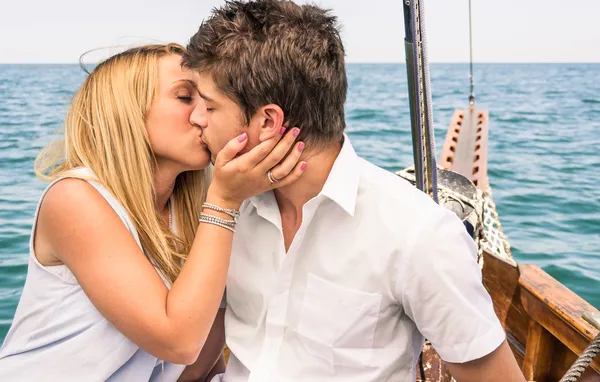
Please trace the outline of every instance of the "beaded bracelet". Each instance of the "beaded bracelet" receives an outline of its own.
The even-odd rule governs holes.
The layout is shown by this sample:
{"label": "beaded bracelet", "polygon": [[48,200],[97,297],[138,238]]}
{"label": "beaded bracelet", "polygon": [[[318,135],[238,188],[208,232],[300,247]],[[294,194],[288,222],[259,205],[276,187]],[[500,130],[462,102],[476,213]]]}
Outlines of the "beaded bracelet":
{"label": "beaded bracelet", "polygon": [[236,223],[235,220],[228,220],[217,217],[213,215],[202,213],[198,222],[205,223],[216,225],[220,227],[225,228],[233,232],[235,232],[235,227]]}
{"label": "beaded bracelet", "polygon": [[232,218],[237,224],[237,219],[240,215],[240,213],[238,210],[228,209],[217,206],[213,204],[208,203],[204,202],[202,206],[204,208],[210,209],[216,211],[224,213],[232,217]]}

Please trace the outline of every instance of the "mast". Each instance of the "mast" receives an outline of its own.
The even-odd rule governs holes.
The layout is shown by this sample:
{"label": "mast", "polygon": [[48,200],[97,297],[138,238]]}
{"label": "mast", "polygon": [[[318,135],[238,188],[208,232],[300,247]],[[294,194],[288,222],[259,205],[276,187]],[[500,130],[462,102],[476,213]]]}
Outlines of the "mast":
{"label": "mast", "polygon": [[405,28],[405,42],[406,62],[411,122],[411,126],[416,185],[419,189],[426,193],[437,202],[437,171],[435,143],[433,128],[433,122],[429,70],[425,24],[424,6],[420,0],[404,0],[403,5]]}
{"label": "mast", "polygon": [[469,0],[469,37],[470,59],[470,73],[469,77],[470,83],[470,90],[469,103],[470,107],[474,107],[475,103],[474,83],[473,80],[473,60],[472,37],[472,28],[471,5],[471,0]]}

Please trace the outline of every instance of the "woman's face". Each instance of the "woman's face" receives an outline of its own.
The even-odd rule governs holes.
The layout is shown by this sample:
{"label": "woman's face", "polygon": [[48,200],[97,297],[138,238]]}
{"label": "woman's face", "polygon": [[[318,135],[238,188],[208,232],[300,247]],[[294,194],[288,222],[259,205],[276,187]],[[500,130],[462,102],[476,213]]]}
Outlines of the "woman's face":
{"label": "woman's face", "polygon": [[201,102],[197,88],[197,73],[181,68],[181,56],[174,54],[159,58],[158,66],[158,84],[152,104],[146,118],[146,125],[152,149],[160,167],[166,166],[175,171],[181,172],[204,169],[210,164],[210,153],[207,147],[201,139],[202,130],[190,123],[190,116],[198,102]]}

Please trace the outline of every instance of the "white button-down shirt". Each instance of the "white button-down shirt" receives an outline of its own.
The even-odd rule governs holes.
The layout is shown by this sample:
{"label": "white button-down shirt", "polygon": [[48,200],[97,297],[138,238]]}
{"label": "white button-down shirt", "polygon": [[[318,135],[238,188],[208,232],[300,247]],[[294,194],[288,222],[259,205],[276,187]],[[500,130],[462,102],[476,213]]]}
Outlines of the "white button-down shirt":
{"label": "white button-down shirt", "polygon": [[227,284],[226,338],[231,354],[223,380],[227,382],[342,381],[414,381],[416,362],[426,336],[444,360],[451,362],[464,362],[482,357],[497,348],[506,336],[494,312],[491,299],[482,285],[480,269],[476,262],[476,248],[461,222],[454,214],[440,207],[406,181],[359,158],[347,138],[320,194],[304,205],[302,223],[286,254],[279,210],[272,191],[255,197],[243,204],[233,246],[233,252]]}

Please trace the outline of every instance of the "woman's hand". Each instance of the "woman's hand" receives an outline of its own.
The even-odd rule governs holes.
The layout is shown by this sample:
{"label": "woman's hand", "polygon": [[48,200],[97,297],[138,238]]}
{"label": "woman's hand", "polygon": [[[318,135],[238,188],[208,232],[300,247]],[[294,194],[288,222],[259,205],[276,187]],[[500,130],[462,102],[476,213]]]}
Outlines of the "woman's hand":
{"label": "woman's hand", "polygon": [[[299,128],[293,128],[282,138],[281,134],[277,134],[273,137],[261,143],[248,152],[238,157],[235,156],[246,146],[248,139],[245,133],[231,140],[218,154],[215,162],[214,175],[209,191],[210,198],[219,201],[219,205],[225,208],[238,209],[243,201],[253,196],[269,190],[291,184],[301,176],[306,166],[306,162],[298,162],[304,146],[303,142],[294,143],[299,133]],[[268,174],[271,170],[271,177],[275,182],[270,181]]]}

